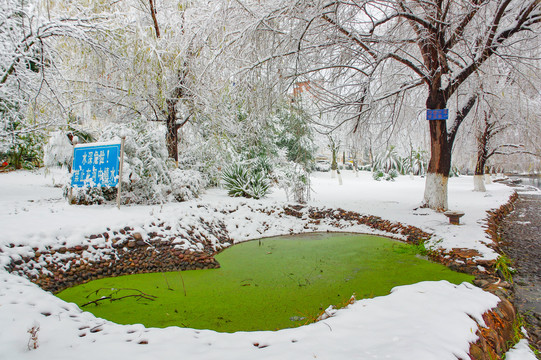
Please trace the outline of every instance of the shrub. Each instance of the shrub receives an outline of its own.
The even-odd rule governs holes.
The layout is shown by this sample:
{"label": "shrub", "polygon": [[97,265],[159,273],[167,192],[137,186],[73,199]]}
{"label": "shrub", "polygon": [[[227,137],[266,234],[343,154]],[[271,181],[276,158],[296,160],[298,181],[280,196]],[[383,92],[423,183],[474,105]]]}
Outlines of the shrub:
{"label": "shrub", "polygon": [[[109,201],[115,201],[117,196],[117,188],[111,187],[104,187],[100,188],[72,188],[71,193],[71,204],[88,205],[103,204]],[[65,185],[64,190],[64,196],[69,198],[69,187]]]}
{"label": "shrub", "polygon": [[428,153],[423,150],[411,150],[410,156],[403,159],[403,174],[410,173],[414,175],[418,175],[422,176],[426,174],[428,166]]}
{"label": "shrub", "polygon": [[169,174],[172,164],[167,164],[168,156],[165,144],[165,130],[163,126],[157,126],[143,119],[139,119],[132,122],[127,127],[123,124],[113,124],[106,127],[98,140],[102,142],[119,141],[121,134],[126,136],[124,150],[124,156],[122,184],[122,203],[154,204],[166,202],[166,194],[170,191],[171,182]]}
{"label": "shrub", "polygon": [[1,138],[0,139],[0,159],[7,162],[9,167],[17,169],[32,169],[41,165],[43,158],[43,146],[44,138],[43,133],[36,131],[10,136],[8,142]]}
{"label": "shrub", "polygon": [[208,183],[201,172],[193,170],[186,170],[176,169],[170,172],[171,182],[171,194],[174,200],[180,202],[189,200],[198,197],[202,190]]}
{"label": "shrub", "polygon": [[269,193],[270,189],[270,183],[266,175],[262,172],[255,171],[257,172],[251,172],[250,176],[249,187],[248,186],[249,191],[249,195],[255,199],[259,199],[265,196]]}
{"label": "shrub", "polygon": [[309,178],[309,174],[305,169],[300,166],[292,166],[288,163],[282,166],[273,174],[273,178],[280,188],[284,189],[288,202],[291,196],[295,202],[302,203],[306,203],[308,200],[310,195]]}
{"label": "shrub", "polygon": [[397,170],[396,169],[392,169],[387,173],[383,172],[382,170],[378,170],[374,171],[372,175],[373,179],[377,181],[382,181],[380,180],[385,179],[387,181],[394,181],[396,177],[397,178],[399,174]]}
{"label": "shrub", "polygon": [[329,162],[325,161],[317,161],[316,163],[315,161],[314,168],[315,170],[321,172],[328,172],[331,170],[331,166]]}
{"label": "shrub", "polygon": [[385,176],[384,172],[380,170],[377,170],[373,172],[372,176],[374,180],[379,181]]}
{"label": "shrub", "polygon": [[394,146],[391,146],[384,151],[384,152],[376,154],[373,164],[373,170],[380,170],[387,173],[394,169],[400,172],[402,169],[402,162],[395,149]]}
{"label": "shrub", "polygon": [[60,131],[56,131],[51,133],[49,139],[46,144],[44,148],[44,165],[48,167],[57,166],[66,166],[70,169],[73,158],[73,146],[68,138],[64,132]]}
{"label": "shrub", "polygon": [[234,197],[243,197],[259,199],[267,195],[270,189],[270,183],[266,175],[260,171],[254,171],[239,163],[232,165],[224,170],[222,174],[222,179],[224,187],[228,190],[228,195]]}
{"label": "shrub", "polygon": [[391,169],[386,175],[385,180],[388,181],[394,181],[394,179],[398,177],[399,174],[397,170],[395,169]]}

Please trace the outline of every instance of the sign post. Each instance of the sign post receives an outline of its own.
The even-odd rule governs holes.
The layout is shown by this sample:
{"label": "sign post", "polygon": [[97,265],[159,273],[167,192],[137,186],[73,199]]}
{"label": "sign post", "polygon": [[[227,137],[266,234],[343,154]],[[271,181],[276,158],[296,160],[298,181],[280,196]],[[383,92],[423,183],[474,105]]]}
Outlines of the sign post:
{"label": "sign post", "polygon": [[122,136],[121,140],[120,151],[120,159],[119,178],[117,194],[117,208],[120,209],[120,204],[121,188],[123,169],[124,148],[125,140],[125,136]]}

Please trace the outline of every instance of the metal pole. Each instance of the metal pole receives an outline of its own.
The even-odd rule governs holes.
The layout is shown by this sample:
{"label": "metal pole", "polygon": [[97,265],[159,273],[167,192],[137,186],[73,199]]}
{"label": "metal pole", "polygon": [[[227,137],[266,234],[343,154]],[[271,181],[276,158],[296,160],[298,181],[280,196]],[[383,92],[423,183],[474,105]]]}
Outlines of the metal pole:
{"label": "metal pole", "polygon": [[70,186],[68,194],[68,202],[71,206],[72,205],[73,193],[73,189],[72,185],[73,179],[73,166],[74,162],[75,148],[77,144],[77,141],[73,142],[72,143],[73,147],[73,151],[72,154],[73,154],[71,163],[70,172],[70,178],[69,183],[70,181]]}
{"label": "metal pole", "polygon": [[122,136],[121,139],[120,158],[119,171],[118,190],[117,193],[117,208],[120,209],[120,202],[121,188],[121,184],[123,172],[123,164],[124,150],[125,136]]}

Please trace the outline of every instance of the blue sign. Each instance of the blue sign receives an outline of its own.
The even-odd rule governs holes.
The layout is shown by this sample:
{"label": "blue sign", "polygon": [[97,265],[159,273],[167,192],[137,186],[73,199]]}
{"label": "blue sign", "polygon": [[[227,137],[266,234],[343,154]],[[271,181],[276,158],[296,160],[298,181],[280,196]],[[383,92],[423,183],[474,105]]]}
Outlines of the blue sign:
{"label": "blue sign", "polygon": [[77,145],[74,149],[74,153],[71,184],[72,187],[113,187],[117,186],[119,178],[119,164],[121,144],[96,144],[89,144]]}
{"label": "blue sign", "polygon": [[431,109],[427,109],[427,120],[447,120],[448,118],[448,109],[437,109],[433,110]]}

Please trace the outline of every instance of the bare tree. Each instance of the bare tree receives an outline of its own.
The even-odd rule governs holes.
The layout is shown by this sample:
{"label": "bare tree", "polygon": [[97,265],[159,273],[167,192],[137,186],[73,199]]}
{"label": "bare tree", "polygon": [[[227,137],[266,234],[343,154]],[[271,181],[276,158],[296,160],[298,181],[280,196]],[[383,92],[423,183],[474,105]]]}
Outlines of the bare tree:
{"label": "bare tree", "polygon": [[[426,110],[447,109],[450,100],[478,69],[489,65],[494,55],[509,62],[530,60],[519,55],[529,46],[535,46],[541,19],[541,3],[537,0],[511,0],[493,1],[471,0],[433,0],[323,1],[289,4],[283,3],[268,12],[262,23],[283,15],[284,21],[279,31],[284,31],[285,45],[259,62],[270,61],[283,55],[295,58],[291,76],[310,78],[320,85],[318,100],[328,104],[328,111],[341,111],[346,119],[361,121],[366,118],[358,115],[368,112],[375,102],[387,101],[401,93],[420,87],[424,89]],[[476,94],[466,94],[459,99],[448,124],[445,119],[429,121],[431,155],[425,189],[424,202],[430,208],[440,210],[447,209],[447,183],[450,170],[452,149],[457,132],[466,117],[475,104]],[[265,31],[276,31],[270,25]]]}
{"label": "bare tree", "polygon": [[[176,77],[176,82],[173,86],[166,95],[165,108],[161,110],[166,119],[166,144],[169,156],[171,158],[178,163],[178,132],[188,121],[193,114],[187,114],[182,118],[178,119],[180,114],[178,107],[179,103],[183,102],[187,103],[190,99],[190,89],[188,83],[188,77],[190,69],[189,64],[190,58],[194,58],[193,43],[188,43],[188,47],[185,56],[177,70]],[[160,36],[160,29],[157,17],[157,10],[153,0],[148,0],[148,10],[151,16],[156,38],[159,42]],[[180,29],[177,29],[182,36],[186,36],[184,28],[185,24],[184,12],[181,16]],[[158,86],[160,87],[159,92],[162,92],[163,83],[159,81]]]}
{"label": "bare tree", "polygon": [[[30,132],[39,131],[57,122],[44,116],[45,108],[53,105],[61,110],[60,113],[66,117],[62,87],[63,80],[58,71],[59,60],[55,49],[59,41],[68,41],[86,44],[91,50],[105,51],[103,44],[107,39],[107,31],[111,30],[111,25],[106,16],[97,16],[82,6],[68,10],[47,7],[46,11],[35,1],[1,0],[0,27],[0,122],[0,142],[10,139],[14,139]],[[40,103],[39,98],[45,98]]]}
{"label": "bare tree", "polygon": [[[531,159],[532,156],[540,156],[532,146],[527,145],[527,140],[539,136],[538,122],[537,118],[538,114],[535,104],[540,99],[541,95],[534,84],[529,84],[528,79],[516,78],[517,74],[510,72],[504,75],[494,75],[495,81],[485,81],[480,88],[479,102],[475,111],[476,115],[474,126],[477,154],[474,175],[474,191],[486,191],[483,179],[489,167],[495,167],[495,162],[490,163],[491,159],[519,154],[525,155]],[[530,95],[525,94],[528,90]]]}
{"label": "bare tree", "polygon": [[[201,111],[210,111],[222,84],[220,73],[213,74],[214,68],[209,59],[213,51],[210,47],[219,41],[219,32],[213,32],[218,25],[213,25],[217,10],[210,4],[194,1],[186,1],[174,3],[151,0],[131,0],[123,3],[114,2],[113,9],[104,9],[114,14],[115,23],[122,28],[114,33],[116,41],[109,49],[118,57],[113,61],[97,58],[90,53],[86,47],[72,48],[63,51],[71,51],[70,55],[81,59],[80,63],[67,66],[72,86],[75,113],[85,113],[85,119],[101,118],[107,121],[118,121],[129,122],[135,118],[143,117],[149,121],[163,123],[166,129],[165,137],[169,158],[178,161],[179,129],[195,119]],[[86,111],[80,108],[90,108]]]}

